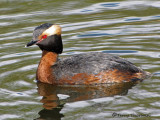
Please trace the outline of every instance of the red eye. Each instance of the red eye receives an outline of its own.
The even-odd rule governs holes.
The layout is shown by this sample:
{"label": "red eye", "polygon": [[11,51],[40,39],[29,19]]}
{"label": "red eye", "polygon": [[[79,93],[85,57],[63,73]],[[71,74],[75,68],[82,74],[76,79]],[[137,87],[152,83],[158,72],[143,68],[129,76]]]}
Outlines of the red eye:
{"label": "red eye", "polygon": [[43,35],[42,37],[43,39],[47,38],[47,35]]}

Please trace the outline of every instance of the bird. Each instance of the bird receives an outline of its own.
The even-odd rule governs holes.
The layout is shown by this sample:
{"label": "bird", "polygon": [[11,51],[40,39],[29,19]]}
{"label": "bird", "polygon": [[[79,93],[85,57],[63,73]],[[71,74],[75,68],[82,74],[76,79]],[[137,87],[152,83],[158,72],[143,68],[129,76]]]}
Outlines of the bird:
{"label": "bird", "polygon": [[33,37],[31,41],[27,43],[26,47],[32,46],[33,45],[37,45],[42,51],[42,56],[39,63],[36,74],[36,79],[41,82],[56,85],[88,85],[99,84],[118,83],[127,82],[142,81],[150,76],[150,73],[141,69],[141,68],[135,66],[134,64],[127,60],[118,56],[109,54],[110,53],[98,52],[90,52],[72,55],[73,56],[59,58],[59,54],[61,54],[63,50],[63,46],[61,34],[61,27],[57,24],[45,23],[36,27],[33,31]]}

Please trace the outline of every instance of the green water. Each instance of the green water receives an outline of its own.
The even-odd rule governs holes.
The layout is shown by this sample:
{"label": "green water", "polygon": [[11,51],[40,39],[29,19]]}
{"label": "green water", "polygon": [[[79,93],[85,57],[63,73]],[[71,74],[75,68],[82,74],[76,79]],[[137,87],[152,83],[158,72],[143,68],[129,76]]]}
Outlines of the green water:
{"label": "green water", "polygon": [[[0,3],[0,97],[0,120],[30,120],[35,119],[52,120],[56,120],[60,119],[65,120],[106,120],[121,119],[148,120],[152,119],[156,120],[160,119],[160,59],[160,44],[159,40],[160,36],[160,2],[157,0],[152,1],[148,0],[135,1],[127,0],[99,0],[73,1],[62,0],[64,1],[41,0],[37,1],[33,0],[1,0]],[[92,86],[88,87],[84,86],[55,86],[43,84],[37,84],[35,78],[36,70],[41,56],[41,52],[37,46],[26,48],[23,46],[32,39],[32,32],[35,27],[44,23],[53,23],[60,24],[62,28],[62,35],[64,47],[63,54],[59,57],[64,57],[76,54],[93,51],[104,52],[114,54],[125,58],[147,71],[153,73],[153,77],[138,84],[123,83],[123,84],[100,86]],[[127,115],[133,115],[128,118]],[[134,116],[139,114],[139,117]]]}

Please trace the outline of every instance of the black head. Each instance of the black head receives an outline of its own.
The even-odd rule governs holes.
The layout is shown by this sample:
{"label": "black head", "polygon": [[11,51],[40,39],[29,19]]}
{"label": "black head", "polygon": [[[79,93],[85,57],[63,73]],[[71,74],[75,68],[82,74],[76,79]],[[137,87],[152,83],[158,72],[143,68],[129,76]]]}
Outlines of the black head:
{"label": "black head", "polygon": [[39,46],[41,50],[45,50],[54,52],[58,54],[61,54],[63,50],[63,47],[61,35],[61,27],[58,25],[51,24],[47,23],[46,23],[44,24],[43,24],[35,28],[33,32],[33,37],[32,41],[29,42],[26,46],[28,47],[35,44]]}

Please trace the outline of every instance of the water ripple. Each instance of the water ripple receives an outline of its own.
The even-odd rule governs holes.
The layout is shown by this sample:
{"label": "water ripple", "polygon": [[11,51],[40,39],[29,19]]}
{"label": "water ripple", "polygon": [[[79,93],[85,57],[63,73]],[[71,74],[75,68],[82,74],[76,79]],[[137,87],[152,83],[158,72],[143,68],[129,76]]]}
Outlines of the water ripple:
{"label": "water ripple", "polygon": [[20,116],[11,114],[5,114],[0,116],[1,118],[1,120],[13,119],[17,119],[21,117]]}
{"label": "water ripple", "polygon": [[44,11],[36,11],[28,13],[17,14],[3,15],[0,16],[0,20],[4,19],[2,20],[6,19],[4,20],[13,19],[22,19],[35,16],[42,15],[46,15],[50,12]]}
{"label": "water ripple", "polygon": [[128,2],[124,1],[125,2],[121,1],[123,2],[105,2],[94,4],[90,6],[79,9],[72,10],[63,12],[60,13],[64,15],[77,14],[82,14],[95,13],[100,12],[106,10],[114,10],[118,9],[122,10],[120,9],[134,10],[138,11],[140,9],[148,8],[149,6],[151,7],[155,7],[159,8],[160,6],[160,2],[158,1],[151,2],[149,1],[137,1],[131,2],[133,1],[126,1]]}
{"label": "water ripple", "polygon": [[42,52],[39,50],[37,51],[27,52],[23,52],[11,54],[2,56],[1,59],[11,58],[20,56],[20,57],[29,55],[33,55],[40,54]]}
{"label": "water ripple", "polygon": [[[0,15],[0,70],[0,86],[1,84],[0,92],[1,100],[0,104],[1,108],[0,114],[0,119],[4,120],[13,119],[34,119],[46,116],[53,115],[51,110],[49,114],[43,112],[42,108],[43,104],[39,102],[42,99],[46,100],[46,97],[38,95],[36,87],[37,82],[35,79],[36,70],[41,54],[41,50],[37,47],[24,48],[24,46],[32,37],[32,32],[36,26],[46,22],[60,24],[62,28],[62,34],[64,49],[62,57],[94,51],[115,54],[123,57],[129,59],[129,60],[147,71],[151,72],[153,75],[152,79],[145,80],[134,87],[123,96],[121,95],[92,99],[88,100],[76,101],[65,104],[65,100],[71,99],[71,96],[67,94],[57,94],[61,101],[57,101],[57,103],[62,103],[64,106],[59,114],[56,110],[55,116],[60,116],[60,114],[64,114],[63,120],[76,119],[113,119],[112,115],[114,112],[122,114],[147,114],[152,117],[148,119],[158,119],[160,106],[159,100],[160,96],[159,92],[160,88],[160,69],[159,71],[160,64],[159,60],[160,56],[159,48],[160,44],[159,40],[160,38],[160,15],[159,11],[160,7],[160,1],[156,0],[129,1],[124,0],[120,1],[112,2],[79,1],[45,1],[34,2],[34,0],[21,0],[23,1],[13,0],[8,1],[4,0],[1,0]],[[49,98],[55,98],[55,96],[49,96]],[[136,120],[140,118],[132,118]],[[18,114],[15,109],[19,111]],[[51,91],[47,91],[48,94]],[[56,108],[57,111],[60,108]]]}
{"label": "water ripple", "polygon": [[28,71],[29,70],[36,69],[37,68],[37,64],[33,64],[31,65],[25,66],[17,69],[15,70],[5,72],[0,74],[0,77],[4,77],[14,73],[17,72]]}
{"label": "water ripple", "polygon": [[0,106],[14,106],[28,104],[32,104],[30,105],[35,104],[40,104],[40,103],[29,101],[18,101],[14,102],[2,102],[1,101]]}

